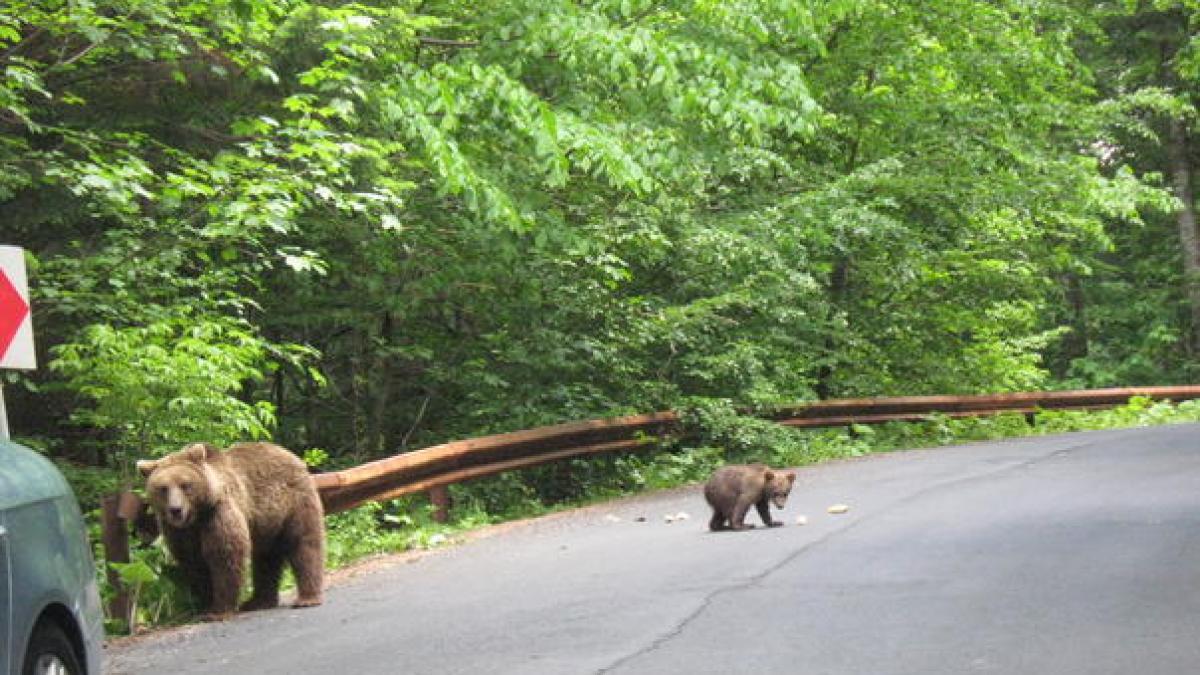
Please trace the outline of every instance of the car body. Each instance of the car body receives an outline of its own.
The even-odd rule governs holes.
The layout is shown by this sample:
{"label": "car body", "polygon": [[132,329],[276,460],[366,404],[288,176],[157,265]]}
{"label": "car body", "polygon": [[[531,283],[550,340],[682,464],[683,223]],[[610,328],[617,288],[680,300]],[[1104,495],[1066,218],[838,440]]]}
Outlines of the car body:
{"label": "car body", "polygon": [[0,674],[47,675],[100,675],[103,638],[103,618],[94,563],[83,520],[76,498],[62,475],[48,459],[12,441],[0,440],[0,660]]}

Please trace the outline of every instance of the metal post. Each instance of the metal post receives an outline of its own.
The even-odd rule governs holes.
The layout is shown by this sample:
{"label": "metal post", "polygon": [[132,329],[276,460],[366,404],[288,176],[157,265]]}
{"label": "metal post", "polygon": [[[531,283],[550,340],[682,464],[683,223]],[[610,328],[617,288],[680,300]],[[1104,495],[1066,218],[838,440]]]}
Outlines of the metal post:
{"label": "metal post", "polygon": [[4,397],[4,388],[2,383],[0,383],[0,441],[6,441],[11,440]]}

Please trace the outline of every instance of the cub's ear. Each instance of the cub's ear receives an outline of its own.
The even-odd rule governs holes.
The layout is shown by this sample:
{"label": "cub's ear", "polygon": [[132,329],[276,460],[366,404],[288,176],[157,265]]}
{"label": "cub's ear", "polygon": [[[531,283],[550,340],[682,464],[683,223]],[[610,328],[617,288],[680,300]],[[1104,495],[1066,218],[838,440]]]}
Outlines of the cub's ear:
{"label": "cub's ear", "polygon": [[207,443],[195,443],[185,447],[180,451],[182,456],[192,461],[200,463],[216,457],[219,453],[219,449],[212,445]]}
{"label": "cub's ear", "polygon": [[786,478],[789,483],[794,483],[797,474],[793,471],[785,473]]}
{"label": "cub's ear", "polygon": [[159,464],[159,460],[140,460],[136,462],[136,468],[143,477],[147,477],[156,469]]}
{"label": "cub's ear", "polygon": [[764,473],[764,479],[769,482],[773,480],[775,476],[774,472],[767,468]]}

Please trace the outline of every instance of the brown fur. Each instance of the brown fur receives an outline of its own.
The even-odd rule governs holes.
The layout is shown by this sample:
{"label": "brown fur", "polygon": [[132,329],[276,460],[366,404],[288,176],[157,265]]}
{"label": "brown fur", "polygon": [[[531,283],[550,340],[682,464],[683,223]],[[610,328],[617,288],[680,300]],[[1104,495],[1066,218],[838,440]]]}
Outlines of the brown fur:
{"label": "brown fur", "polygon": [[707,483],[704,490],[705,498],[714,511],[709,524],[710,529],[714,531],[729,529],[736,531],[754,527],[743,522],[750,507],[754,506],[767,527],[776,527],[783,524],[771,518],[769,505],[773,502],[776,508],[783,509],[797,474],[791,471],[785,472],[775,471],[761,464],[746,465],[731,465],[717,469]]}
{"label": "brown fur", "polygon": [[208,444],[194,444],[159,460],[138,462],[138,469],[147,477],[146,492],[172,555],[180,565],[191,588],[211,618],[226,618],[237,609],[237,599],[245,577],[246,557],[252,558],[253,596],[240,609],[247,610],[277,607],[280,578],[285,562],[292,566],[298,589],[297,607],[319,605],[323,599],[324,533],[323,511],[319,496],[303,462],[287,450],[269,443],[242,443],[223,452]]}

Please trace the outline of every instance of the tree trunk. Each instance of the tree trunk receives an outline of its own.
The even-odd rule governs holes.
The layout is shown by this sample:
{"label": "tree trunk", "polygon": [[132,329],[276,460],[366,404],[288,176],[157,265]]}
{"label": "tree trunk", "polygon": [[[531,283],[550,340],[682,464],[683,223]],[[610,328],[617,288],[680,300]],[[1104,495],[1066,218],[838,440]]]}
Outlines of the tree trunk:
{"label": "tree trunk", "polygon": [[836,353],[838,347],[835,329],[836,320],[842,310],[849,283],[849,262],[846,256],[840,255],[835,262],[831,275],[828,293],[830,305],[827,332],[824,345],[823,363],[818,370],[814,390],[819,400],[829,399],[833,393],[834,364],[837,360]]}
{"label": "tree trunk", "polygon": [[1090,337],[1087,321],[1087,310],[1086,297],[1082,281],[1078,274],[1069,271],[1064,278],[1065,293],[1070,312],[1070,322],[1071,332],[1063,339],[1063,353],[1059,376],[1065,378],[1073,360],[1085,357],[1089,354],[1090,344]]}
{"label": "tree trunk", "polygon": [[1174,118],[1170,120],[1167,141],[1171,176],[1176,196],[1182,203],[1176,215],[1183,258],[1184,286],[1190,307],[1191,326],[1188,345],[1194,354],[1200,346],[1200,243],[1198,239],[1196,210],[1189,153],[1188,132],[1182,119]]}
{"label": "tree trunk", "polygon": [[377,457],[385,455],[387,447],[386,439],[392,388],[391,359],[388,353],[393,335],[393,319],[391,313],[385,311],[380,320],[378,337],[367,348],[373,351],[368,361],[371,365],[371,372],[366,373],[366,378],[370,400],[367,412],[367,422],[366,439],[370,456]]}

